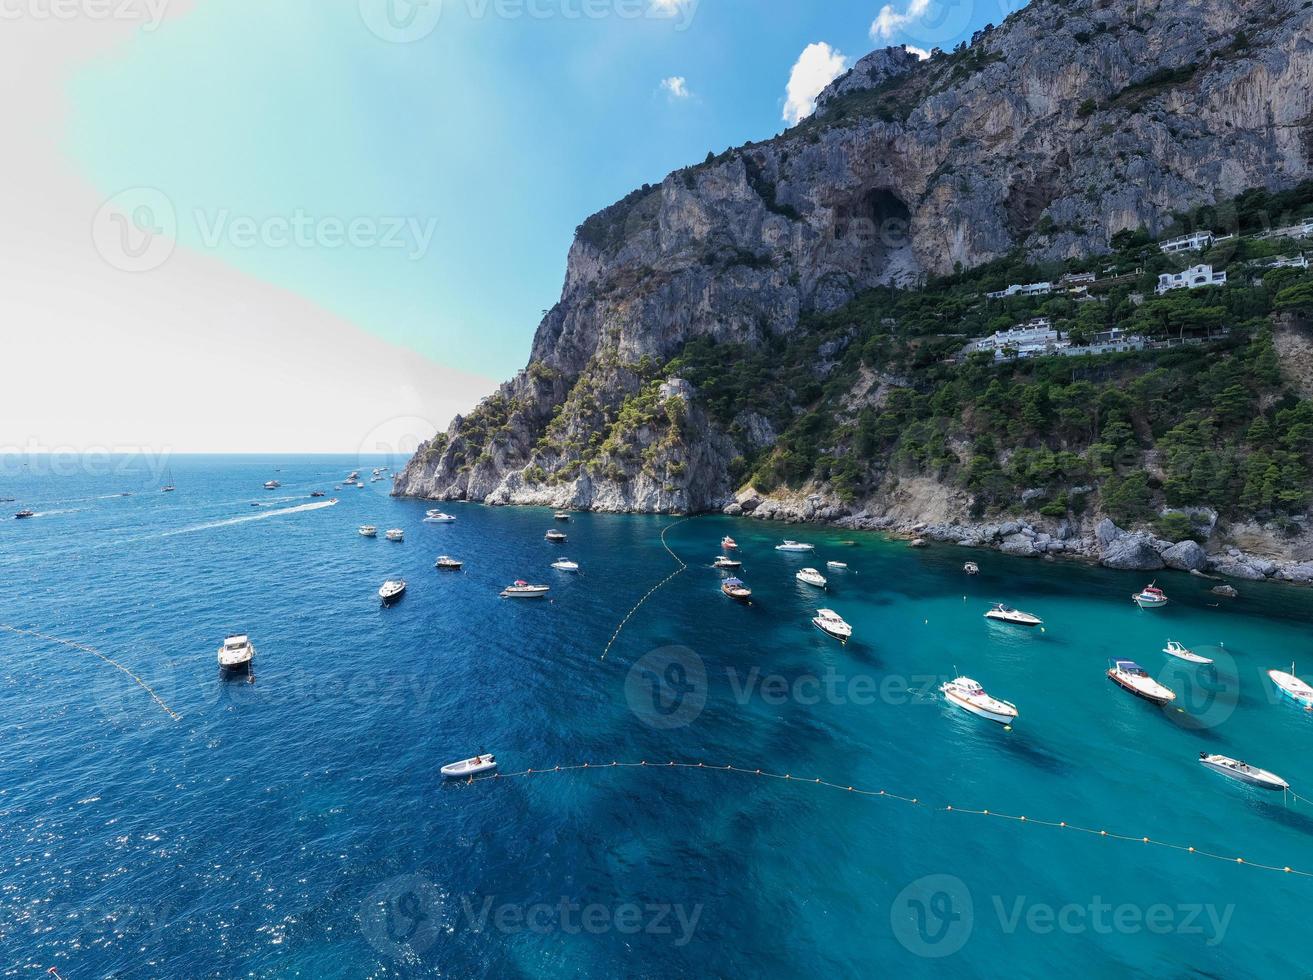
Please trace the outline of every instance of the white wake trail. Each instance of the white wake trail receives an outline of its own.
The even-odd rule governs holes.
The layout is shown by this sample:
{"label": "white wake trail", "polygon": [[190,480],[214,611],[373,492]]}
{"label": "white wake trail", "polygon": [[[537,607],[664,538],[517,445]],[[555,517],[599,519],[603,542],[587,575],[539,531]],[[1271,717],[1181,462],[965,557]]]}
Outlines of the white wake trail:
{"label": "white wake trail", "polygon": [[294,507],[266,511],[188,527],[160,533],[157,537],[168,537],[197,532],[293,514],[317,510],[334,506],[339,502],[335,499],[305,504]]}

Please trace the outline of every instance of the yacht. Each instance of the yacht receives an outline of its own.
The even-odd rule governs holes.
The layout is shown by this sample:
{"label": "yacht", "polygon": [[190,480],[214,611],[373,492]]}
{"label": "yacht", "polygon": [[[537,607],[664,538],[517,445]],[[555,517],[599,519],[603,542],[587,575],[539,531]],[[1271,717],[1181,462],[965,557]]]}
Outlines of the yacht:
{"label": "yacht", "polygon": [[376,538],[378,533],[377,528],[371,525],[364,525],[359,528],[359,534],[364,537],[371,538]]}
{"label": "yacht", "polygon": [[400,543],[404,541],[404,531],[398,528],[394,528],[387,531],[385,536],[387,540]]}
{"label": "yacht", "polygon": [[545,536],[546,540],[556,543],[564,543],[567,539],[566,534],[554,529],[548,531]]}
{"label": "yacht", "polygon": [[454,523],[456,518],[439,510],[433,509],[426,512],[425,522],[433,523]]}
{"label": "yacht", "polygon": [[972,576],[977,576],[980,572],[978,564],[972,561],[968,561],[964,565],[963,569],[966,574]]}
{"label": "yacht", "polygon": [[803,553],[814,551],[815,546],[811,544],[798,542],[791,540],[786,540],[785,542],[777,546],[775,550],[782,552]]}
{"label": "yacht", "polygon": [[435,567],[441,570],[460,571],[463,567],[463,562],[459,560],[444,555],[438,557],[435,563]]}
{"label": "yacht", "polygon": [[1213,664],[1213,660],[1196,654],[1177,641],[1168,640],[1163,652],[1169,655],[1188,662],[1199,664]]}
{"label": "yacht", "polygon": [[378,591],[379,598],[385,605],[396,601],[401,598],[407,588],[407,583],[403,580],[388,580],[382,585]]}
{"label": "yacht", "polygon": [[986,719],[1005,725],[1010,725],[1018,716],[1018,711],[1015,705],[988,695],[976,680],[963,676],[941,685],[940,689],[949,703]]}
{"label": "yacht", "polygon": [[752,595],[752,591],[746,584],[736,577],[732,577],[724,580],[721,584],[721,590],[724,595],[733,599],[744,602],[750,601]]}
{"label": "yacht", "polygon": [[795,578],[799,581],[823,589],[827,587],[827,579],[817,570],[813,568],[805,568],[796,573]]}
{"label": "yacht", "polygon": [[738,549],[738,545],[733,538],[728,535],[722,538],[721,545],[722,549],[727,550],[734,550]]}
{"label": "yacht", "polygon": [[835,612],[829,609],[820,609],[812,620],[814,626],[829,635],[844,642],[851,638],[853,632],[852,627]]}
{"label": "yacht", "polygon": [[344,482],[351,483],[357,480],[359,476],[359,471],[352,471],[348,476]]}
{"label": "yacht", "polygon": [[493,754],[485,754],[469,759],[443,766],[440,771],[443,777],[449,779],[471,778],[480,774],[497,769],[497,763]]}
{"label": "yacht", "polygon": [[984,614],[986,618],[1018,626],[1033,627],[1042,625],[1043,621],[1032,614],[1018,610],[1003,604],[997,604]]}
{"label": "yacht", "polygon": [[281,487],[281,483],[276,480],[270,480],[265,482],[263,486],[265,490],[274,490]]}
{"label": "yacht", "polygon": [[1292,662],[1290,673],[1274,670],[1268,671],[1268,676],[1283,695],[1307,709],[1313,710],[1313,688],[1294,674],[1295,667]]}
{"label": "yacht", "polygon": [[579,564],[566,558],[562,558],[552,563],[551,567],[559,571],[575,573],[579,571]]}
{"label": "yacht", "polygon": [[1134,662],[1127,660],[1117,660],[1107,672],[1107,676],[1115,683],[1136,696],[1158,705],[1169,703],[1176,698],[1176,694],[1150,677],[1144,669]]}
{"label": "yacht", "polygon": [[742,567],[742,562],[738,560],[723,555],[717,557],[712,566],[719,569],[738,569]]}
{"label": "yacht", "polygon": [[15,513],[15,519],[26,519],[35,517],[35,512],[29,509],[25,509]]}
{"label": "yacht", "polygon": [[571,521],[571,514],[567,512],[562,511],[554,513],[554,520],[566,522]]}
{"label": "yacht", "polygon": [[1163,590],[1156,586],[1156,583],[1152,583],[1130,598],[1141,608],[1156,608],[1166,605],[1168,600]]}
{"label": "yacht", "polygon": [[500,594],[502,598],[514,598],[525,599],[540,598],[544,596],[550,591],[550,587],[530,584],[522,580],[517,580],[514,584],[504,589]]}
{"label": "yacht", "polygon": [[839,561],[831,560],[826,563],[828,568],[839,570],[847,570],[849,567],[847,563]]}
{"label": "yacht", "polygon": [[1289,789],[1289,783],[1272,772],[1252,766],[1245,762],[1221,755],[1201,752],[1199,758],[1200,763],[1211,770],[1245,783],[1269,790],[1285,791]]}
{"label": "yacht", "polygon": [[227,637],[218,651],[218,665],[223,670],[240,670],[248,668],[251,664],[255,654],[255,650],[248,636],[244,634],[238,634]]}

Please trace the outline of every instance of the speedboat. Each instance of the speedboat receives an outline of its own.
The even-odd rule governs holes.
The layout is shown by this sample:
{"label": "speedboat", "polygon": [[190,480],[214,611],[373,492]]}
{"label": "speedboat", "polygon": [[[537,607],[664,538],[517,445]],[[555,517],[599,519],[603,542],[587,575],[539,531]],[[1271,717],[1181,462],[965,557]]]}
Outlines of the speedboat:
{"label": "speedboat", "polygon": [[988,695],[977,681],[968,677],[962,676],[942,685],[940,689],[949,703],[981,717],[1005,725],[1011,724],[1018,716],[1018,711],[1015,705]]}
{"label": "speedboat", "polygon": [[827,579],[817,570],[813,568],[805,568],[796,573],[795,578],[799,581],[823,589],[827,587]]}
{"label": "speedboat", "polygon": [[1214,771],[1239,781],[1265,789],[1282,791],[1289,790],[1289,783],[1272,772],[1252,766],[1245,762],[1221,755],[1201,752],[1199,758],[1201,764]]}
{"label": "speedboat", "polygon": [[1107,676],[1115,683],[1131,693],[1154,704],[1163,705],[1176,699],[1176,694],[1150,677],[1144,669],[1134,662],[1127,660],[1117,660],[1107,672]]}
{"label": "speedboat", "polygon": [[1191,663],[1204,664],[1213,664],[1213,660],[1196,654],[1177,641],[1168,640],[1163,652],[1169,655]]}
{"label": "speedboat", "polygon": [[30,510],[24,509],[26,510],[21,510],[15,514],[15,519],[26,519],[35,517],[35,512]]}
{"label": "speedboat", "polygon": [[1014,625],[1033,627],[1042,625],[1043,621],[1032,614],[1018,610],[1003,604],[997,604],[985,613],[985,618]]}
{"label": "speedboat", "polygon": [[552,562],[551,567],[559,571],[568,572],[578,572],[580,567],[578,563],[565,558]]}
{"label": "speedboat", "polygon": [[344,482],[349,483],[353,482],[358,479],[359,475],[359,471],[352,471],[348,476]]}
{"label": "speedboat", "polygon": [[404,542],[404,530],[397,528],[387,530],[386,535],[387,540],[394,542]]}
{"label": "speedboat", "polygon": [[722,593],[728,597],[736,600],[745,602],[750,601],[752,595],[752,591],[746,584],[736,577],[732,577],[722,581],[721,588]]}
{"label": "speedboat", "polygon": [[272,490],[280,488],[281,485],[279,481],[275,480],[271,480],[264,483],[263,487],[267,490]]}
{"label": "speedboat", "polygon": [[244,634],[228,636],[218,651],[218,665],[223,670],[241,670],[249,667],[253,660],[255,654],[255,650],[248,636]]}
{"label": "speedboat", "polygon": [[359,534],[364,537],[371,538],[377,538],[377,527],[370,525],[364,525],[359,528]]}
{"label": "speedboat", "polygon": [[1295,667],[1292,662],[1290,673],[1274,670],[1268,671],[1268,676],[1283,695],[1307,709],[1313,710],[1313,688],[1294,674]]}
{"label": "speedboat", "polygon": [[556,543],[564,543],[567,539],[567,535],[560,531],[554,529],[548,531],[545,536],[546,540]]}
{"label": "speedboat", "polygon": [[816,616],[812,620],[813,625],[827,634],[843,642],[851,638],[853,632],[852,627],[835,612],[829,609],[819,609]]}
{"label": "speedboat", "polygon": [[382,585],[378,591],[379,598],[384,604],[388,604],[397,600],[404,594],[407,588],[407,583],[403,580],[388,580]]}
{"label": "speedboat", "polygon": [[424,521],[432,523],[454,523],[456,518],[439,510],[428,510]]}
{"label": "speedboat", "polygon": [[742,567],[742,562],[723,555],[717,558],[712,566],[719,569],[737,569]]}
{"label": "speedboat", "polygon": [[323,491],[316,490],[311,492],[310,497],[313,498],[322,498],[326,496],[326,493]]}
{"label": "speedboat", "polygon": [[729,550],[734,550],[739,547],[733,538],[728,535],[722,538],[721,545],[722,549]]}
{"label": "speedboat", "polygon": [[1168,600],[1163,590],[1156,586],[1156,583],[1152,583],[1131,597],[1133,601],[1142,608],[1156,608],[1166,605]]}
{"label": "speedboat", "polygon": [[847,563],[831,560],[826,563],[829,568],[837,570],[847,570],[849,567]]}
{"label": "speedboat", "polygon": [[497,769],[497,763],[493,754],[486,754],[469,759],[443,766],[440,771],[443,778],[452,779],[469,778]]}
{"label": "speedboat", "polygon": [[457,571],[462,569],[463,565],[462,561],[444,555],[438,557],[435,563],[435,567],[442,570],[448,570]]}
{"label": "speedboat", "polygon": [[815,546],[811,544],[798,542],[791,540],[786,540],[783,544],[777,545],[775,550],[783,552],[802,553],[810,552],[814,551]]}
{"label": "speedboat", "polygon": [[517,580],[514,584],[504,589],[500,594],[502,598],[516,598],[525,599],[540,598],[546,595],[550,590],[549,586],[532,585],[522,580]]}
{"label": "speedboat", "polygon": [[571,515],[567,512],[562,511],[554,514],[554,519],[558,521],[567,521],[571,520]]}
{"label": "speedboat", "polygon": [[964,564],[963,569],[966,574],[973,576],[978,575],[980,571],[978,564],[971,561],[969,561]]}

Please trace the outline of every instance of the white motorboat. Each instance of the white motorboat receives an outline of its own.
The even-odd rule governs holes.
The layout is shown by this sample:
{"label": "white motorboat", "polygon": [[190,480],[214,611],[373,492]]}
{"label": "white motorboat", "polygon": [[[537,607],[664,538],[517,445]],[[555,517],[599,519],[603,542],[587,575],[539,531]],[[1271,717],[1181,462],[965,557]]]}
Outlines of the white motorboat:
{"label": "white motorboat", "polygon": [[1245,783],[1269,790],[1284,791],[1289,789],[1289,783],[1272,772],[1252,766],[1245,762],[1221,755],[1201,752],[1199,759],[1200,763],[1211,770]]}
{"label": "white motorboat", "polygon": [[742,567],[742,562],[724,555],[717,557],[712,566],[719,569],[738,569]]}
{"label": "white motorboat", "polygon": [[1294,701],[1307,709],[1313,710],[1313,687],[1294,674],[1295,667],[1292,662],[1290,673],[1274,670],[1267,671],[1269,677],[1282,695]]}
{"label": "white motorboat", "polygon": [[364,537],[371,538],[377,537],[378,532],[376,527],[372,525],[364,525],[359,528],[359,534]]}
{"label": "white motorboat", "polygon": [[378,591],[379,598],[385,604],[391,603],[401,598],[407,588],[407,583],[403,580],[388,580],[382,585]]}
{"label": "white motorboat", "polygon": [[728,535],[722,538],[721,545],[722,549],[727,550],[734,550],[738,549],[738,545],[733,538]]}
{"label": "white motorboat", "polygon": [[580,567],[578,563],[566,558],[562,558],[552,563],[551,567],[559,571],[574,573],[578,572]]}
{"label": "white motorboat", "polygon": [[398,528],[394,528],[387,531],[385,536],[387,540],[394,542],[400,542],[404,541],[404,531]]}
{"label": "white motorboat", "polygon": [[1176,699],[1176,694],[1150,677],[1146,671],[1135,662],[1127,660],[1117,660],[1107,672],[1107,676],[1115,683],[1136,696],[1161,706]]}
{"label": "white motorboat", "polygon": [[992,721],[1009,726],[1018,716],[1018,711],[1015,705],[988,695],[976,680],[963,676],[941,685],[940,689],[948,702],[969,712]]}
{"label": "white motorboat", "polygon": [[449,779],[471,778],[478,775],[495,770],[498,766],[494,755],[486,754],[469,759],[443,766],[440,771],[443,777]]}
{"label": "white motorboat", "polygon": [[554,514],[554,520],[566,522],[571,520],[571,514],[567,512],[562,511]]}
{"label": "white motorboat", "polygon": [[831,560],[826,563],[828,568],[839,570],[846,570],[849,568],[848,564],[840,561]]}
{"label": "white motorboat", "polygon": [[812,620],[813,625],[830,636],[845,642],[852,637],[853,631],[851,626],[834,611],[829,609],[819,609],[816,616]]}
{"label": "white motorboat", "polygon": [[358,479],[359,475],[359,471],[352,471],[347,477],[344,482],[351,483]]}
{"label": "white motorboat", "polygon": [[279,481],[275,480],[271,480],[264,483],[263,487],[267,490],[272,490],[280,488],[281,485]]}
{"label": "white motorboat", "polygon": [[435,567],[442,570],[451,570],[456,571],[461,570],[463,566],[463,562],[448,556],[443,555],[438,557],[435,563]]}
{"label": "white motorboat", "polygon": [[553,529],[548,531],[545,536],[546,540],[556,543],[564,543],[567,539],[567,535],[561,531]]}
{"label": "white motorboat", "polygon": [[1032,627],[1042,625],[1043,621],[1032,614],[1012,608],[1003,604],[997,604],[984,614],[985,618],[1013,625]]}
{"label": "white motorboat", "polygon": [[963,570],[968,575],[974,576],[980,574],[980,569],[977,563],[969,561],[964,564]]}
{"label": "white motorboat", "polygon": [[1130,598],[1141,608],[1157,608],[1167,604],[1168,599],[1162,589],[1156,586],[1156,583],[1152,583]]}
{"label": "white motorboat", "polygon": [[815,548],[813,544],[799,542],[791,540],[786,540],[781,544],[776,546],[776,550],[781,552],[802,553],[812,552]]}
{"label": "white motorboat", "polygon": [[251,664],[255,655],[255,649],[248,636],[244,634],[228,636],[218,651],[218,666],[224,670],[240,670],[248,668]]}
{"label": "white motorboat", "polygon": [[35,512],[29,509],[25,509],[18,512],[13,517],[20,520],[34,518],[35,516]]}
{"label": "white motorboat", "polygon": [[514,584],[504,589],[500,594],[502,598],[530,599],[543,597],[550,591],[550,587],[546,586],[534,585],[522,580],[517,580]]}
{"label": "white motorboat", "polygon": [[1177,641],[1168,640],[1163,652],[1169,655],[1188,662],[1199,664],[1213,664],[1214,660],[1196,654]]}
{"label": "white motorboat", "polygon": [[428,510],[426,513],[425,521],[431,523],[454,523],[456,518],[439,510]]}
{"label": "white motorboat", "polygon": [[805,568],[796,573],[795,578],[799,581],[823,589],[827,587],[827,579],[817,570],[813,568]]}

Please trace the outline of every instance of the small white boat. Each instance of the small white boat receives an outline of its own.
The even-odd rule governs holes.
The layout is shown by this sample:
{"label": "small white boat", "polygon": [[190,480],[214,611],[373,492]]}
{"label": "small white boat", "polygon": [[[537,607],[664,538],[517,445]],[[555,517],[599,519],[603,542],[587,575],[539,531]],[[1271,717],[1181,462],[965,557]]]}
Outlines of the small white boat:
{"label": "small white boat", "polygon": [[447,765],[442,767],[440,771],[443,777],[449,779],[471,778],[480,774],[492,771],[497,768],[497,763],[493,754],[487,754]]}
{"label": "small white boat", "polygon": [[567,539],[567,535],[560,531],[554,529],[548,531],[545,536],[546,540],[556,543],[564,543]]}
{"label": "small white boat", "polygon": [[977,575],[981,572],[978,564],[972,561],[969,561],[964,564],[963,569],[966,574],[973,576]]}
{"label": "small white boat", "polygon": [[829,609],[819,609],[816,616],[811,620],[814,626],[829,635],[844,642],[851,638],[853,632],[852,627],[835,612]]}
{"label": "small white boat", "polygon": [[1032,614],[1012,608],[1003,604],[997,604],[984,614],[985,618],[1013,625],[1032,627],[1042,625],[1043,621]]}
{"label": "small white boat", "polygon": [[1156,583],[1152,583],[1131,597],[1134,602],[1143,609],[1148,608],[1157,608],[1167,604],[1168,599],[1162,589],[1156,586]]}
{"label": "small white boat", "polygon": [[847,570],[849,567],[847,563],[831,560],[826,563],[829,568],[837,570]]}
{"label": "small white boat", "polygon": [[1289,783],[1272,772],[1252,766],[1245,762],[1221,755],[1201,752],[1199,759],[1200,763],[1211,770],[1245,783],[1269,790],[1284,791],[1289,789]]}
{"label": "small white boat", "polygon": [[404,531],[398,528],[394,528],[387,531],[385,536],[387,540],[394,542],[400,542],[404,541]]}
{"label": "small white boat", "polygon": [[1313,687],[1294,674],[1295,667],[1292,662],[1290,673],[1274,670],[1268,671],[1268,676],[1281,694],[1308,709],[1313,710]]}
{"label": "small white boat", "polygon": [[438,510],[430,510],[426,512],[425,521],[431,523],[453,523],[457,520],[455,517]]}
{"label": "small white boat", "polygon": [[1146,671],[1132,660],[1117,660],[1107,672],[1107,676],[1122,688],[1143,699],[1159,705],[1168,703],[1176,699],[1176,694],[1150,677]]}
{"label": "small white boat", "polygon": [[385,604],[391,603],[399,599],[405,592],[407,588],[407,583],[402,579],[386,581],[378,591],[379,598]]}
{"label": "small white boat", "polygon": [[976,680],[963,676],[941,685],[940,689],[948,702],[969,712],[992,721],[1005,725],[1011,724],[1018,716],[1018,711],[1015,705],[988,695]]}
{"label": "small white boat", "polygon": [[540,598],[544,596],[550,591],[550,587],[530,584],[522,580],[518,580],[512,585],[504,589],[500,594],[502,598],[512,598],[525,599]]}
{"label": "small white boat", "polygon": [[815,546],[811,544],[799,542],[791,540],[786,540],[781,544],[776,546],[776,550],[782,552],[801,553],[805,553],[814,551]]}
{"label": "small white boat", "polygon": [[442,570],[452,570],[456,571],[461,570],[463,566],[463,562],[448,556],[443,555],[438,557],[435,563],[435,567]]}
{"label": "small white boat", "polygon": [[344,482],[350,483],[355,481],[359,476],[359,471],[352,471],[348,476]]}
{"label": "small white boat", "polygon": [[827,579],[817,570],[813,568],[805,568],[796,573],[795,578],[799,581],[823,589],[827,587]]}
{"label": "small white boat", "polygon": [[240,670],[249,667],[253,660],[256,650],[246,634],[238,634],[227,637],[218,651],[218,666],[224,670]]}
{"label": "small white boat", "polygon": [[562,511],[554,514],[554,519],[558,521],[567,521],[571,520],[571,514],[567,512]]}
{"label": "small white boat", "polygon": [[1168,640],[1163,652],[1169,655],[1188,662],[1200,664],[1213,664],[1213,660],[1196,654],[1177,641]]}
{"label": "small white boat", "polygon": [[722,538],[721,545],[722,549],[729,550],[734,550],[739,547],[733,538],[728,535]]}
{"label": "small white boat", "polygon": [[578,563],[565,558],[562,558],[552,563],[551,567],[559,571],[574,573],[578,572],[580,567]]}
{"label": "small white boat", "polygon": [[742,567],[742,562],[738,560],[723,555],[718,557],[713,564],[713,567],[720,569],[738,569]]}
{"label": "small white boat", "polygon": [[281,485],[279,481],[275,480],[271,480],[264,483],[263,487],[267,490],[272,490],[280,488]]}
{"label": "small white boat", "polygon": [[377,527],[370,525],[364,525],[359,528],[359,534],[364,537],[371,538],[377,537],[378,532]]}

